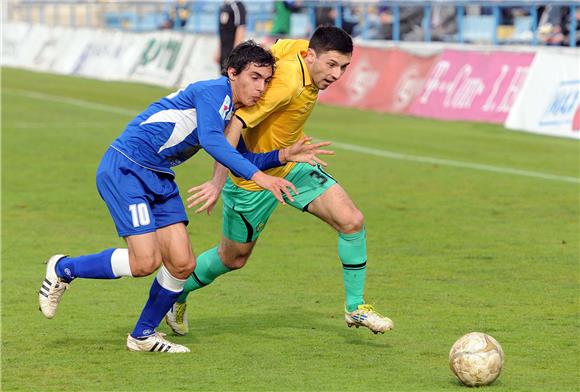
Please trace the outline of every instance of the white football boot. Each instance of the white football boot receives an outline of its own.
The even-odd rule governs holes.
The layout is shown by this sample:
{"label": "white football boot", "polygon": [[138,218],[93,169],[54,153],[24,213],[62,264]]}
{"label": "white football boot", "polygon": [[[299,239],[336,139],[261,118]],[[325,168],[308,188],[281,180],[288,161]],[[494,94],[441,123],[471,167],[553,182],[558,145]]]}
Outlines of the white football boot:
{"label": "white football boot", "polygon": [[69,286],[69,283],[64,282],[61,278],[57,276],[55,269],[56,263],[63,258],[67,256],[64,255],[54,255],[46,262],[46,273],[45,278],[39,290],[39,309],[47,319],[51,319],[54,317],[59,303],[64,293]]}
{"label": "white football boot", "polygon": [[394,328],[394,324],[392,320],[387,317],[381,315],[376,311],[372,305],[366,304],[360,304],[357,309],[352,312],[345,311],[345,320],[349,328],[350,327],[355,326],[357,329],[361,326],[366,327],[376,334],[379,333],[383,333]]}
{"label": "white football boot", "polygon": [[190,352],[190,349],[184,346],[170,342],[163,337],[166,335],[156,332],[154,334],[142,340],[134,338],[129,334],[127,338],[127,350],[135,352],[157,352],[180,353]]}
{"label": "white football boot", "polygon": [[165,321],[175,334],[182,336],[186,335],[188,332],[188,321],[186,311],[187,304],[185,302],[183,303],[176,302],[168,312],[165,317]]}

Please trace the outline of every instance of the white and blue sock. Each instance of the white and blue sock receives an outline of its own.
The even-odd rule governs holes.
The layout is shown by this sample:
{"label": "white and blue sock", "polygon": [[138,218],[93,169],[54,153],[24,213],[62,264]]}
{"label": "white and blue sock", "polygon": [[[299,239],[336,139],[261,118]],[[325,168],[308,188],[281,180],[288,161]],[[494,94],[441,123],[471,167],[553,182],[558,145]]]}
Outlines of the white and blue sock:
{"label": "white and blue sock", "polygon": [[170,309],[178,298],[182,291],[185,283],[185,279],[178,279],[172,276],[163,264],[151,286],[148,300],[132,333],[131,336],[138,339],[147,337],[153,334],[165,315]]}
{"label": "white and blue sock", "polygon": [[64,280],[69,282],[76,278],[107,279],[116,279],[125,276],[132,276],[129,261],[128,249],[118,249],[113,248],[102,251],[101,253],[81,256],[72,258],[66,257],[60,260],[56,265],[56,274]]}

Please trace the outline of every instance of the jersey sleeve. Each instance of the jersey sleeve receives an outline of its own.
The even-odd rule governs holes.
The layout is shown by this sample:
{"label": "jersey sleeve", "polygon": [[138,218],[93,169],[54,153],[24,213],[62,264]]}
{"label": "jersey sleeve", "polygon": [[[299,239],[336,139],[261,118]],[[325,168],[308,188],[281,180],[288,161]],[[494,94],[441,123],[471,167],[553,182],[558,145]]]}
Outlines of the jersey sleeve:
{"label": "jersey sleeve", "polygon": [[245,26],[246,24],[246,9],[243,3],[242,2],[238,2],[239,12],[239,23],[237,23],[237,26]]}
{"label": "jersey sleeve", "polygon": [[205,91],[196,98],[197,126],[197,130],[199,142],[206,152],[210,155],[217,161],[229,169],[237,176],[249,180],[259,169],[229,144],[224,134],[225,122],[220,115],[219,110],[221,103],[216,101],[214,92]]}
{"label": "jersey sleeve", "polygon": [[285,165],[279,161],[279,150],[270,151],[265,153],[253,153],[248,150],[242,138],[241,137],[238,145],[237,149],[243,156],[263,171],[271,168],[280,166]]}
{"label": "jersey sleeve", "polygon": [[255,105],[241,108],[236,111],[236,116],[249,128],[253,128],[259,124],[274,111],[289,104],[294,95],[295,87],[291,82],[286,81],[279,77],[274,77],[270,84],[267,88],[266,92]]}

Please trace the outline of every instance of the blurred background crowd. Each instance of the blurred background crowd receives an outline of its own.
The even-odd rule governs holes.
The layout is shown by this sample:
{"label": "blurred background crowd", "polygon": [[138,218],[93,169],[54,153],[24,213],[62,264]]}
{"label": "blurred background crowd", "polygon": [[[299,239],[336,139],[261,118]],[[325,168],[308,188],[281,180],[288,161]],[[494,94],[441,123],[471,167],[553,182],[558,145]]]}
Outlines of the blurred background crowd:
{"label": "blurred background crowd", "polygon": [[[58,2],[48,2],[44,0],[8,0],[6,13],[9,20],[18,20],[51,24],[86,25],[135,31],[149,31],[157,29],[171,29],[199,33],[218,33],[226,25],[234,23],[234,32],[240,26],[247,32],[256,35],[306,37],[317,25],[332,24],[342,27],[354,37],[370,40],[466,42],[500,44],[538,44],[576,46],[580,41],[580,2],[576,0],[570,1],[472,1],[421,0],[405,1],[382,0],[366,1],[319,1],[297,0],[275,1],[263,0],[227,1],[211,0],[169,0],[151,1],[129,0],[122,1],[98,0],[65,0]],[[233,30],[229,25],[228,34]]]}

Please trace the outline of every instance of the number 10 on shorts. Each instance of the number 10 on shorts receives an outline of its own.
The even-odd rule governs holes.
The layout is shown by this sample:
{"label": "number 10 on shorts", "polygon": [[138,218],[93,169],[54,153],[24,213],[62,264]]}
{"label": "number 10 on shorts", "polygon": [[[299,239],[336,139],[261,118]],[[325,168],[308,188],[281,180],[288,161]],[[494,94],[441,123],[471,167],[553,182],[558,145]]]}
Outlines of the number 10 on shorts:
{"label": "number 10 on shorts", "polygon": [[141,203],[137,204],[133,204],[129,205],[129,209],[131,213],[133,226],[134,227],[147,226],[150,222],[150,218],[148,209],[146,203]]}

